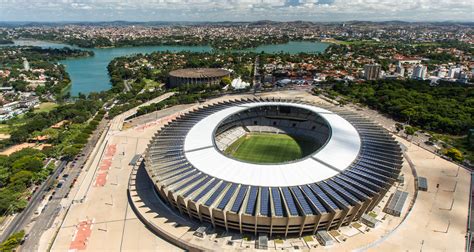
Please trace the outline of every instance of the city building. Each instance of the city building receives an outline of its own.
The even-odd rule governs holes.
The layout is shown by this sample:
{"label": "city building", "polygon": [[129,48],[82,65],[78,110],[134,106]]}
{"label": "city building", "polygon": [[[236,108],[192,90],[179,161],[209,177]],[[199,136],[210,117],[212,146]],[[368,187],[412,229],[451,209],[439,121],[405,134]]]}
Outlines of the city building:
{"label": "city building", "polygon": [[219,84],[224,77],[229,77],[230,73],[228,70],[216,68],[189,68],[185,69],[181,69],[169,72],[169,86],[173,88],[173,87],[177,87],[183,85],[191,84],[214,85]]}
{"label": "city building", "polygon": [[452,79],[456,79],[460,78],[460,75],[462,71],[460,67],[451,67],[448,72],[447,77],[448,78]]}
{"label": "city building", "polygon": [[399,76],[403,77],[405,73],[405,69],[400,63],[398,66],[397,64],[396,71],[396,72]]}
{"label": "city building", "polygon": [[425,80],[427,76],[427,67],[423,65],[419,64],[413,68],[412,79],[414,79]]}
{"label": "city building", "polygon": [[27,59],[25,57],[23,60],[23,70],[26,71],[30,71],[30,65]]}
{"label": "city building", "polygon": [[364,78],[367,80],[376,80],[380,78],[381,70],[381,66],[378,64],[368,64],[364,66]]}
{"label": "city building", "polygon": [[422,59],[417,57],[408,57],[401,55],[395,55],[394,58],[395,62],[396,61],[400,64],[412,64],[412,65],[416,64],[420,64],[422,61]]}

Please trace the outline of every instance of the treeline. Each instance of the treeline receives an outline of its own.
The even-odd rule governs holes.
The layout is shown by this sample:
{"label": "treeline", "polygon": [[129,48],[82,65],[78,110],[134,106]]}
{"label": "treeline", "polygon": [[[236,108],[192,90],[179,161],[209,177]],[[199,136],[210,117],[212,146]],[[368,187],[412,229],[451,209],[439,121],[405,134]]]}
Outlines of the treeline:
{"label": "treeline", "polygon": [[27,188],[34,183],[38,184],[47,177],[52,170],[51,167],[44,167],[43,161],[45,160],[46,156],[41,151],[34,149],[28,148],[16,152],[8,156],[0,156],[0,216],[21,210],[26,207],[27,201],[25,197],[28,193],[26,193]]}
{"label": "treeline", "polygon": [[[27,190],[33,183],[38,184],[49,176],[56,166],[52,163],[48,166],[44,167],[44,161],[47,157],[62,158],[66,160],[72,160],[82,149],[89,140],[90,136],[98,126],[105,114],[105,110],[100,110],[100,102],[92,102],[92,100],[80,100],[73,104],[63,105],[48,113],[35,114],[31,113],[26,115],[29,116],[24,125],[19,126],[12,134],[10,140],[4,140],[3,144],[13,144],[25,141],[31,137],[40,135],[48,137],[47,142],[53,145],[49,148],[45,149],[41,151],[29,148],[15,152],[9,156],[0,156],[0,216],[13,213],[23,209],[27,204],[26,197],[30,194]],[[66,125],[59,129],[54,129],[50,128],[51,125],[62,120],[67,120],[71,122],[71,125]]]}
{"label": "treeline", "polygon": [[437,86],[430,86],[429,82],[412,80],[399,81],[393,80],[378,80],[380,81],[367,82],[359,84],[352,83],[348,85],[340,83],[334,85],[333,90],[352,99],[357,102],[365,104],[372,108],[387,114],[400,121],[404,121],[427,130],[458,135],[466,134],[467,130],[474,127],[474,87],[461,86],[457,84],[441,84]]}
{"label": "treeline", "polygon": [[96,130],[104,116],[106,112],[101,109],[97,113],[92,119],[83,124],[63,132],[57,135],[57,138],[55,138],[55,146],[49,150],[46,151],[47,154],[54,157],[61,157],[66,160],[72,161],[75,156],[79,154],[83,148],[88,142],[91,135]]}
{"label": "treeline", "polygon": [[[75,49],[67,47],[61,48],[52,48],[30,47],[20,47],[15,54],[7,53],[2,53],[2,57],[0,57],[0,64],[4,66],[9,66],[13,65],[22,64],[23,62],[22,58],[27,58],[31,65],[34,67],[35,61],[42,62],[46,61],[50,62],[54,62],[65,59],[75,57],[84,57],[93,56],[95,52],[86,50]],[[6,52],[12,49],[17,49],[14,47],[7,47],[2,51]]]}
{"label": "treeline", "polygon": [[36,131],[40,131],[49,127],[54,124],[63,120],[68,120],[74,123],[81,123],[85,122],[101,108],[102,104],[101,100],[87,99],[79,99],[74,103],[61,105],[49,112],[39,113],[29,112],[25,114],[23,123],[14,129],[11,133],[10,141],[13,143],[18,143],[26,141],[31,134]]}

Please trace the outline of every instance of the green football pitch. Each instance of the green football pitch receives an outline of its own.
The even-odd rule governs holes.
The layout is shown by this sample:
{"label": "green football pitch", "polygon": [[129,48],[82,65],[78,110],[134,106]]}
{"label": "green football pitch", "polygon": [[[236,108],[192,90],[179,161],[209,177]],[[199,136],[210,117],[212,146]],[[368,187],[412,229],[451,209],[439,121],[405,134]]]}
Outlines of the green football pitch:
{"label": "green football pitch", "polygon": [[310,153],[313,149],[313,143],[303,139],[284,134],[262,133],[250,133],[242,137],[229,146],[225,151],[225,153],[237,159],[254,163],[278,163],[295,160],[303,157]]}

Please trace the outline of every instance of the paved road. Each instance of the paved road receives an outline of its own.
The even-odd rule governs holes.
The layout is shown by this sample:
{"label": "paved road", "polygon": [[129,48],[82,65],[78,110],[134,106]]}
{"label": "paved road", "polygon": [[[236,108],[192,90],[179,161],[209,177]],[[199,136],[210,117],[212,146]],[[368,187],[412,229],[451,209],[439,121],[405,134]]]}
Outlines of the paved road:
{"label": "paved road", "polygon": [[12,234],[21,230],[29,223],[31,217],[48,191],[49,187],[53,184],[56,178],[60,173],[66,165],[68,163],[65,161],[61,161],[57,167],[54,172],[38,189],[32,196],[26,208],[20,213],[19,213],[5,230],[0,237],[0,240],[3,241],[7,238]]}
{"label": "paved road", "polygon": [[[62,199],[69,196],[69,192],[72,186],[72,184],[79,175],[85,163],[91,154],[100,137],[101,134],[110,122],[104,119],[103,119],[99,125],[98,129],[94,133],[92,137],[82,151],[67,169],[60,173],[62,169],[57,169],[54,175],[49,178],[54,180],[58,176],[65,181],[61,188],[57,188],[54,197],[49,202],[41,214],[36,219],[31,229],[28,233],[29,237],[21,247],[21,250],[26,251],[34,251],[38,250],[39,241],[43,232],[51,227],[55,219],[63,207],[68,208],[72,202],[70,200],[66,206],[62,206],[61,203]],[[163,95],[130,110],[114,118],[110,123],[110,129],[120,131],[122,127],[124,119],[135,113],[139,107],[144,106],[161,101],[168,98],[175,93],[170,92]],[[24,217],[22,227],[31,219]],[[31,217],[31,214],[37,207],[39,200],[36,205],[36,207],[32,207],[31,213],[27,216]],[[63,178],[64,174],[68,174],[67,179]]]}
{"label": "paved road", "polygon": [[[86,161],[100,137],[100,133],[104,130],[107,125],[108,121],[103,119],[89,141],[78,156],[77,160],[75,160],[61,172],[59,179],[64,180],[63,187],[55,189],[55,193],[52,199],[48,203],[41,214],[36,219],[31,229],[28,233],[29,237],[21,247],[21,251],[37,251],[41,236],[47,229],[51,228],[52,224],[62,208],[61,201],[65,198],[69,197],[69,193],[74,182],[82,170],[82,167]],[[64,177],[65,174],[68,174],[67,178]]]}

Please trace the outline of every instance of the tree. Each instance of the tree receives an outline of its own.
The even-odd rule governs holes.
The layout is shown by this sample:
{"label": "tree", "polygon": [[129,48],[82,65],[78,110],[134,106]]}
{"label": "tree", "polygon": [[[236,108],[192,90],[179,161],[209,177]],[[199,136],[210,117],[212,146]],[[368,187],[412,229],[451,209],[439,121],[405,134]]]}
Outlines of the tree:
{"label": "tree", "polygon": [[31,184],[31,180],[33,177],[33,173],[29,171],[23,170],[13,174],[10,178],[10,183],[15,184],[22,184],[28,186]]}
{"label": "tree", "polygon": [[403,125],[399,123],[395,123],[395,126],[398,133],[399,131],[403,130]]}
{"label": "tree", "polygon": [[232,81],[231,80],[230,78],[226,76],[227,77],[223,77],[221,80],[221,86],[225,86],[230,85]]}
{"label": "tree", "polygon": [[39,171],[43,167],[43,163],[41,159],[38,157],[25,156],[15,161],[12,165],[12,170],[14,173],[23,170],[35,172]]}
{"label": "tree", "polygon": [[25,235],[25,232],[22,230],[18,232],[13,234],[6,240],[2,243],[0,245],[0,251],[3,251],[8,252],[13,251],[19,246]]}
{"label": "tree", "polygon": [[464,160],[463,154],[457,149],[453,147],[445,150],[445,155],[449,157],[455,161],[456,161],[460,162]]}
{"label": "tree", "polygon": [[62,151],[62,154],[66,160],[73,160],[75,156],[79,154],[80,151],[81,150],[73,146],[67,146],[69,147],[65,147]]}
{"label": "tree", "polygon": [[410,135],[412,136],[413,139],[413,135],[414,135],[416,131],[415,128],[414,128],[410,126],[405,126],[404,131],[407,135],[407,139],[409,134]]}

